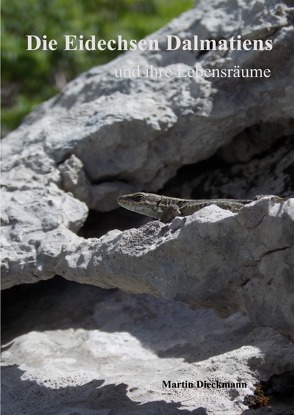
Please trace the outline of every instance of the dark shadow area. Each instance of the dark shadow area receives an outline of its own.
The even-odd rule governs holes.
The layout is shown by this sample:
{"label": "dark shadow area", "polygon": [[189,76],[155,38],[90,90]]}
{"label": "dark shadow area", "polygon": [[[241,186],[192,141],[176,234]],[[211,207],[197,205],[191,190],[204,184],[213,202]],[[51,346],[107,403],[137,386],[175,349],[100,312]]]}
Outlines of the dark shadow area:
{"label": "dark shadow area", "polygon": [[[179,358],[189,363],[200,362],[204,360],[241,347],[251,345],[260,349],[263,357],[248,359],[249,366],[253,373],[262,373],[266,364],[267,354],[271,354],[271,358],[278,362],[285,350],[283,340],[274,337],[273,341],[276,357],[272,355],[272,344],[258,335],[259,329],[254,329],[251,323],[245,319],[238,325],[233,321],[220,319],[210,310],[192,310],[182,304],[145,295],[130,295],[117,290],[104,290],[97,287],[71,282],[59,277],[32,285],[21,285],[2,292],[3,323],[2,336],[3,349],[8,351],[14,339],[23,334],[31,332],[60,331],[68,329],[82,329],[95,332],[120,333],[127,332],[138,339],[142,346],[152,351],[160,358]],[[71,414],[76,414],[79,408],[106,409],[112,414],[156,414],[161,413],[206,415],[205,408],[199,408],[193,412],[182,411],[178,403],[169,404],[163,401],[152,402],[142,405],[127,398],[125,385],[110,385],[102,386],[102,381],[94,381],[78,387],[68,387],[60,389],[51,389],[26,380],[21,380],[21,371],[14,366],[3,367],[3,391],[9,394],[4,396],[4,409],[13,402],[17,406],[22,399],[26,399],[24,405],[28,405],[28,412],[20,412],[12,410],[3,414],[17,413],[33,415],[45,414],[50,415],[60,414],[62,408],[72,409]],[[291,415],[285,408],[293,408],[293,400],[283,395],[275,394],[270,402],[271,408],[281,408],[281,414]],[[263,414],[276,414],[280,412],[267,412],[269,407],[245,411],[243,415]],[[43,410],[32,410],[32,403],[37,399]],[[286,384],[291,385],[294,377],[286,377]],[[284,385],[277,379],[274,385]],[[163,396],[170,391],[163,389]],[[52,386],[52,381],[48,378],[48,385]],[[6,390],[6,382],[10,393]],[[279,340],[282,344],[279,350]]]}
{"label": "dark shadow area", "polygon": [[[8,343],[16,337],[34,330],[40,331],[51,330],[55,330],[62,327],[67,328],[71,327],[75,328],[82,327],[87,329],[94,328],[94,326],[88,327],[84,320],[86,316],[91,315],[93,304],[101,301],[111,295],[113,290],[104,290],[98,287],[84,285],[69,281],[61,277],[57,276],[49,280],[39,282],[35,284],[25,284],[16,286],[1,292],[2,336],[2,344]],[[87,297],[88,301],[78,301],[82,297]],[[77,301],[79,305],[77,308]]]}
{"label": "dark shadow area", "polygon": [[[265,123],[261,125],[254,125],[246,129],[239,134],[227,145],[220,148],[214,155],[203,161],[193,164],[185,165],[178,170],[176,175],[167,182],[163,188],[159,189],[156,193],[174,197],[193,199],[227,198],[244,199],[253,198],[258,194],[274,194],[284,197],[293,196],[294,180],[294,155],[293,136],[280,137],[281,126],[274,123]],[[105,212],[90,211],[87,220],[78,234],[85,238],[99,237],[111,230],[116,229],[123,230],[140,227],[152,219],[118,207],[115,211]],[[283,160],[287,156],[291,161],[284,164]],[[277,181],[277,175],[281,175],[281,179]],[[266,176],[270,180],[263,180]],[[258,190],[256,194],[256,185]]]}
{"label": "dark shadow area", "polygon": [[[270,174],[276,179],[275,174],[275,168],[285,155],[292,155],[292,165],[283,169],[284,180],[282,189],[279,182],[277,182],[274,194],[281,196],[288,196],[293,195],[294,183],[294,155],[293,136],[279,137],[279,125],[267,126],[254,125],[246,129],[235,138],[232,142],[225,146],[220,148],[216,153],[206,160],[197,163],[184,166],[179,169],[176,175],[167,182],[162,190],[157,193],[183,198],[199,199],[214,198],[235,198],[246,199],[254,196],[251,191],[255,186],[255,182],[261,173],[261,168],[265,169],[265,173]],[[272,184],[272,180],[263,180],[261,194],[273,194]],[[259,136],[266,128],[270,130],[272,129],[276,134],[273,138],[262,141]],[[240,186],[227,186],[232,181]],[[268,160],[263,166],[259,163],[264,160]],[[245,139],[246,147],[242,144]]]}
{"label": "dark shadow area", "polygon": [[116,229],[123,231],[124,230],[132,228],[138,228],[153,219],[125,210],[127,209],[119,208],[114,211],[106,212],[101,212],[90,210],[86,221],[84,225],[79,232],[78,235],[87,238],[98,238],[102,236],[111,230]]}
{"label": "dark shadow area", "polygon": [[[155,298],[145,295],[129,295],[117,290],[103,290],[97,287],[83,285],[68,281],[60,277],[33,285],[25,285],[17,286],[2,293],[3,321],[3,345],[7,344],[6,349],[10,347],[9,342],[23,334],[34,331],[40,332],[44,331],[74,329],[97,330],[111,333],[128,332],[139,340],[143,346],[153,351],[161,358],[181,358],[190,363],[198,362],[234,349],[250,342],[249,338],[252,331],[252,325],[246,322],[236,331],[222,329],[224,320],[218,318],[209,310],[201,310],[202,315],[179,303]],[[197,323],[202,317],[210,328]],[[258,366],[259,362],[252,362],[252,370],[255,371]],[[77,388],[66,388],[66,394]],[[219,333],[210,332],[211,327]],[[171,407],[167,410],[177,410]]]}
{"label": "dark shadow area", "polygon": [[[2,291],[2,344],[8,347],[11,341],[21,335],[32,331],[65,330],[71,328],[75,329],[98,330],[109,333],[127,332],[138,339],[144,347],[152,351],[162,358],[182,358],[187,362],[191,363],[204,360],[242,346],[246,335],[252,331],[253,327],[251,323],[245,319],[239,330],[228,330],[225,339],[221,330],[224,329],[225,320],[216,316],[212,310],[193,310],[181,303],[152,297],[148,295],[130,295],[117,290],[104,290],[94,286],[84,285],[65,280],[61,276],[50,280],[31,285],[21,285]],[[202,319],[208,322],[209,328],[202,323]],[[210,339],[213,345],[207,345]],[[213,328],[216,333],[209,332]]]}
{"label": "dark shadow area", "polygon": [[122,383],[118,385],[110,384],[103,386],[104,380],[94,380],[81,386],[77,386],[61,388],[53,388],[44,386],[30,380],[21,380],[23,372],[14,365],[12,366],[4,367],[2,373],[3,384],[2,403],[2,415],[57,415],[63,413],[74,415],[85,413],[95,414],[95,410],[110,415],[155,415],[159,414],[180,415],[207,415],[205,408],[199,408],[191,412],[186,410],[180,409],[182,405],[178,402],[168,403],[164,401],[156,401],[143,404],[131,400],[127,395],[127,385]]}
{"label": "dark shadow area", "polygon": [[[277,375],[271,376],[268,381],[258,382],[255,386],[254,394],[245,396],[244,402],[250,409],[245,411],[244,414],[253,414],[256,409],[258,414],[265,412],[260,412],[261,408],[269,407],[275,409],[275,413],[285,414],[286,413],[292,415],[294,410],[294,370]],[[286,405],[287,409],[285,412],[285,406]]]}

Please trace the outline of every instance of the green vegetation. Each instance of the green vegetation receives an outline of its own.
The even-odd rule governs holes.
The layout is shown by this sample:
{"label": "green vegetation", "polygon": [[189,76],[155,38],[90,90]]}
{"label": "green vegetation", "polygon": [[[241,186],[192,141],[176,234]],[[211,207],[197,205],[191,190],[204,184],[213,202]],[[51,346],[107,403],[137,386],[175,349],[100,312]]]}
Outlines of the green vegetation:
{"label": "green vegetation", "polygon": [[46,34],[49,39],[55,38],[62,45],[64,34],[83,34],[85,39],[93,33],[97,38],[110,39],[120,34],[127,39],[140,39],[153,32],[184,11],[193,6],[195,0],[128,0],[49,0],[2,0],[2,122],[4,134],[16,127],[20,122],[24,115],[31,111],[34,106],[54,95],[69,81],[74,78],[80,73],[94,66],[102,64],[114,58],[120,52],[82,51],[66,51],[59,49],[55,51],[26,51],[26,34],[34,34],[40,36]]}

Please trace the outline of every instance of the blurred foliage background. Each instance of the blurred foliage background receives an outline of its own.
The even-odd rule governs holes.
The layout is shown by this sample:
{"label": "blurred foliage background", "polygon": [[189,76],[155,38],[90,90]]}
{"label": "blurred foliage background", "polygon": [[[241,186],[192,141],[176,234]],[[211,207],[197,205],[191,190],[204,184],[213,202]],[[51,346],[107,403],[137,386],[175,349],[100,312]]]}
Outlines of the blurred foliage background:
{"label": "blurred foliage background", "polygon": [[25,114],[31,111],[34,106],[59,92],[67,82],[74,78],[80,73],[98,65],[103,64],[116,57],[121,52],[109,51],[65,51],[61,49],[54,51],[26,51],[27,43],[26,34],[34,34],[40,37],[46,34],[48,39],[56,39],[60,45],[64,44],[64,34],[84,35],[84,39],[91,35],[108,40],[120,34],[127,39],[140,39],[153,32],[194,5],[196,0],[82,0],[2,0],[2,136],[18,126]]}

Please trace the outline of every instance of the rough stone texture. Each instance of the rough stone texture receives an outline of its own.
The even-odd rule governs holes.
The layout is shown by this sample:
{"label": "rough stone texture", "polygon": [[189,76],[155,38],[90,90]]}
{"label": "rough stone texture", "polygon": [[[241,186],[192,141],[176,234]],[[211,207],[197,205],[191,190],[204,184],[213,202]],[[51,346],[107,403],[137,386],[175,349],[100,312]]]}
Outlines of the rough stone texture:
{"label": "rough stone texture", "polygon": [[[186,39],[196,33],[202,38],[225,38],[240,32],[246,38],[272,38],[274,46],[271,52],[213,51],[202,54],[179,51],[166,52],[163,44],[160,52],[130,52],[102,67],[92,69],[69,84],[61,94],[37,108],[18,129],[3,141],[3,155],[2,180],[4,185],[2,217],[4,242],[3,288],[48,277],[39,272],[39,244],[50,250],[70,244],[70,240],[76,241],[76,237],[65,228],[77,231],[86,218],[87,209],[83,202],[90,208],[105,211],[115,208],[117,195],[135,190],[156,190],[172,176],[180,166],[205,159],[250,126],[266,124],[271,131],[276,124],[274,139],[290,134],[294,110],[293,87],[294,56],[291,52],[293,37],[293,9],[276,1],[268,1],[236,4],[232,1],[201,3],[199,7],[183,15],[152,36],[160,40],[167,34],[176,34]],[[227,67],[233,63],[242,67],[250,66],[267,67],[273,71],[270,79],[229,79],[207,78],[115,78],[114,68],[132,68],[140,64],[143,69],[148,65],[187,69],[200,62],[203,67]],[[279,158],[279,176],[270,178],[270,190],[289,195],[290,170],[293,156],[293,148],[287,159]],[[227,196],[239,197],[237,188],[243,189],[245,197],[254,190],[254,186],[235,181],[230,187],[225,183],[220,187],[227,190]],[[264,188],[261,184],[257,187],[260,194]],[[259,138],[263,141],[266,134],[261,134]],[[246,142],[246,136],[238,142]]]}
{"label": "rough stone texture", "polygon": [[[229,144],[220,149],[209,161],[208,167],[204,162],[197,165],[194,164],[183,169],[176,179],[171,180],[166,189],[167,193],[177,190],[178,196],[185,197],[199,198],[199,194],[203,197],[219,198],[228,196],[238,198],[246,197],[251,198],[261,194],[281,194],[289,197],[293,196],[294,176],[294,159],[293,134],[278,139],[277,126],[272,125],[254,126],[238,136]],[[294,132],[294,124],[289,126]],[[272,136],[273,130],[276,134]],[[178,192],[179,186],[182,190]]]}
{"label": "rough stone texture", "polygon": [[[176,218],[171,225],[165,225],[156,220],[138,229],[133,229],[124,232],[112,231],[98,240],[90,239],[83,242],[77,241],[77,245],[60,253],[55,264],[48,260],[42,262],[56,273],[72,280],[107,288],[117,287],[129,292],[150,294],[180,301],[193,307],[211,307],[223,315],[227,315],[239,309],[246,312],[257,325],[273,327],[291,336],[294,334],[293,295],[289,295],[293,290],[294,248],[294,199],[290,199],[284,203],[276,203],[269,197],[252,203],[241,210],[237,215],[214,206],[210,206],[186,218]],[[41,272],[46,275],[45,266]],[[43,256],[49,256],[44,251]]]}
{"label": "rough stone texture", "polygon": [[[246,395],[252,395],[255,382],[266,381],[274,374],[281,375],[294,369],[294,348],[291,342],[270,328],[257,328],[245,317],[237,313],[226,319],[219,318],[210,310],[192,310],[182,304],[145,295],[131,296],[118,291],[104,291],[98,288],[53,279],[34,286],[16,287],[15,292],[22,288],[20,293],[9,296],[9,289],[4,294],[5,313],[3,323],[5,327],[3,360],[3,380],[2,415],[14,414],[45,415],[106,415],[153,415],[157,414],[186,415],[224,414],[235,415],[293,414],[294,404],[284,396],[271,399],[270,407],[250,411],[243,402]],[[214,389],[162,388],[162,380],[176,382],[218,381],[245,382],[247,386],[242,388]],[[289,378],[282,387],[286,389],[290,385]]]}
{"label": "rough stone texture", "polygon": [[[51,278],[57,274],[74,281],[106,288],[119,288],[134,294],[151,294],[161,299],[128,299],[122,294],[100,303],[91,323],[99,326],[89,330],[88,312],[95,312],[95,287],[85,289],[80,301],[69,303],[68,310],[73,313],[85,303],[90,305],[75,326],[71,318],[59,325],[60,309],[51,308],[55,324],[51,332],[43,322],[44,314],[36,307],[36,321],[24,335],[15,332],[5,356],[5,382],[5,411],[34,414],[32,407],[38,403],[35,413],[60,414],[105,414],[103,406],[111,413],[177,413],[226,413],[234,415],[245,409],[242,403],[245,391],[195,395],[187,391],[172,391],[163,396],[160,381],[163,376],[174,375],[175,381],[186,380],[200,373],[203,378],[238,374],[252,385],[255,381],[292,370],[293,348],[283,336],[294,339],[293,294],[294,198],[277,204],[270,196],[252,203],[236,215],[212,205],[186,218],[177,218],[168,226],[155,221],[137,229],[115,230],[119,212],[111,212],[107,222],[104,215],[115,208],[117,195],[137,190],[158,191],[164,184],[173,194],[188,197],[245,197],[263,194],[293,195],[294,177],[293,132],[294,98],[293,10],[284,2],[265,0],[243,2],[210,0],[201,2],[197,8],[183,15],[152,36],[162,40],[166,34],[176,34],[184,38],[197,34],[202,38],[226,38],[241,33],[245,38],[273,39],[273,51],[165,52],[163,44],[160,52],[130,52],[103,66],[90,70],[69,84],[61,94],[38,107],[2,144],[2,288]],[[270,79],[164,78],[115,78],[114,68],[154,67],[186,71],[196,63],[208,68],[248,67],[271,68],[272,74]],[[154,318],[142,348],[140,332],[133,338],[128,331],[130,316],[135,316],[144,328]],[[103,212],[86,225],[98,231],[93,236],[112,230],[99,238],[84,239],[81,234],[89,209]],[[187,310],[179,301],[194,307],[208,307],[229,318],[221,320],[209,310]],[[193,164],[171,181],[178,169],[188,164]],[[121,305],[124,300],[131,302],[131,313]],[[264,364],[259,348],[271,357]],[[259,327],[249,332],[246,325],[255,323]],[[108,309],[104,322],[97,317]],[[282,409],[275,407],[272,412],[263,413],[280,414]],[[246,313],[248,320],[239,316],[238,310]],[[152,341],[155,329],[161,332]],[[109,402],[114,394],[118,403]],[[31,316],[23,312],[25,322]],[[105,378],[106,384],[96,391]],[[60,304],[67,299],[64,292]]]}

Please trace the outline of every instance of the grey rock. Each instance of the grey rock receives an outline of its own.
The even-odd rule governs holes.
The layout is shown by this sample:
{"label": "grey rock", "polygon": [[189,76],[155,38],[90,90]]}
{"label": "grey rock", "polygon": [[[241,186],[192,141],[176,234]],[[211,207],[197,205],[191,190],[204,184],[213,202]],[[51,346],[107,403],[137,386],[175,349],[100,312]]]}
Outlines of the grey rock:
{"label": "grey rock", "polygon": [[[196,195],[204,195],[214,198],[224,197],[244,198],[253,198],[257,195],[264,194],[273,194],[293,197],[294,179],[293,173],[294,169],[294,157],[293,136],[290,132],[283,136],[286,131],[282,130],[282,136],[278,135],[279,125],[270,123],[259,126],[254,126],[239,135],[229,144],[220,149],[215,156],[211,158],[209,166],[201,169],[194,165],[190,166],[189,180],[182,178],[177,179],[178,184],[184,181],[179,197],[199,197]],[[168,192],[172,191],[173,187],[170,183]],[[193,175],[193,169],[200,173]],[[290,121],[289,128],[294,128]]]}
{"label": "grey rock", "polygon": [[[61,94],[40,106],[3,143],[3,239],[4,245],[3,268],[3,288],[49,278],[57,273],[69,279],[109,288],[118,287],[133,293],[149,293],[184,302],[194,307],[206,306],[226,315],[240,309],[247,311],[255,322],[264,325],[271,301],[276,304],[277,296],[266,287],[269,292],[262,301],[256,298],[256,283],[262,292],[266,278],[274,275],[279,293],[285,290],[280,313],[265,323],[287,333],[292,326],[288,289],[282,288],[284,280],[290,281],[293,215],[291,201],[273,206],[270,199],[256,202],[236,216],[211,206],[190,218],[177,218],[169,227],[154,223],[125,232],[113,231],[99,239],[86,240],[75,235],[85,221],[89,208],[104,211],[114,209],[116,197],[122,193],[140,189],[156,191],[174,175],[179,167],[206,159],[248,127],[263,123],[280,125],[275,138],[289,134],[294,109],[293,56],[289,51],[293,41],[292,9],[273,0],[254,2],[249,10],[247,3],[220,2],[200,3],[198,8],[186,13],[152,36],[158,38],[163,46],[160,52],[130,52],[102,67],[92,69],[69,84]],[[236,65],[269,67],[272,71],[271,79],[239,79],[173,77],[147,78],[115,78],[115,68],[145,67],[152,64],[159,68],[169,67],[174,73],[186,71],[197,63],[208,68],[231,66],[233,61]],[[248,38],[273,39],[273,51],[214,51],[203,54],[180,51],[166,52],[162,43],[166,34],[175,34],[187,38],[196,33],[203,38],[226,38],[237,32]],[[280,166],[281,177],[271,180],[281,184],[286,175]],[[290,155],[285,163],[288,169],[292,160]],[[248,158],[251,150],[245,150]]]}
{"label": "grey rock", "polygon": [[[273,51],[212,51],[203,55],[174,51],[167,52],[163,49],[159,52],[130,52],[102,67],[92,69],[69,84],[61,94],[40,106],[29,116],[20,129],[9,135],[10,148],[18,142],[12,151],[21,160],[29,153],[35,153],[35,148],[40,146],[52,163],[62,163],[74,153],[82,162],[89,181],[94,184],[106,180],[129,182],[135,191],[139,188],[157,190],[183,165],[205,159],[249,126],[268,122],[280,124],[280,135],[287,130],[294,112],[293,95],[293,55],[290,51],[293,39],[293,28],[291,24],[294,10],[274,0],[255,2],[249,10],[246,2],[237,5],[233,2],[213,0],[206,6],[204,1],[197,9],[186,13],[152,36],[160,40],[168,34],[176,34],[187,39],[196,33],[203,38],[227,38],[239,31],[245,38],[273,39]],[[151,64],[159,68],[171,68],[176,74],[178,70],[187,71],[197,63],[208,68],[229,67],[233,65],[266,67],[272,70],[271,79],[245,79],[199,78],[160,77],[155,79],[143,78],[115,78],[114,69],[120,67],[132,69],[138,65],[143,69]],[[27,148],[24,155],[23,144]]]}
{"label": "grey rock", "polygon": [[[3,323],[2,413],[7,414],[54,415],[59,414],[102,415],[106,413],[125,415],[129,414],[144,415],[163,413],[172,414],[199,415],[207,413],[237,415],[243,412],[253,414],[244,403],[245,396],[253,394],[255,382],[268,381],[274,373],[276,382],[271,384],[276,390],[284,388],[281,384],[285,377],[286,387],[290,387],[292,379],[287,375],[294,367],[294,345],[272,329],[261,327],[256,328],[246,317],[237,312],[226,319],[218,318],[212,310],[193,310],[178,302],[159,299],[146,295],[128,295],[118,290],[107,291],[94,287],[54,279],[34,286],[14,288],[14,300],[10,297],[6,299],[7,289],[3,294],[6,312]],[[293,405],[283,398],[271,401],[268,410],[271,415],[293,414]],[[196,388],[198,382],[228,382],[237,384],[224,388]],[[195,388],[165,388],[162,381],[194,383]],[[262,407],[262,413],[266,413],[267,407]],[[30,291],[34,288],[34,296]],[[23,289],[17,294],[19,288]]]}
{"label": "grey rock", "polygon": [[[62,191],[53,184],[45,189],[32,189],[8,191],[2,191],[1,237],[2,251],[2,288],[8,288],[16,284],[37,282],[41,279],[52,278],[55,274],[55,270],[51,266],[51,257],[55,260],[63,246],[73,243],[74,240],[79,239],[74,232],[77,232],[84,222],[88,212],[87,206],[82,202],[74,198],[68,193]],[[43,255],[42,246],[46,247],[46,256]],[[45,260],[47,270],[43,275],[44,262]]]}
{"label": "grey rock", "polygon": [[[48,281],[35,284],[30,289],[45,283],[44,292],[37,292],[28,305],[25,291],[16,299],[10,301],[13,317],[4,327],[3,380],[3,408],[6,413],[55,414],[116,414],[191,413],[199,415],[209,412],[236,415],[245,410],[244,396],[252,393],[256,382],[280,375],[279,381],[293,369],[294,301],[293,297],[294,219],[293,179],[294,55],[291,50],[293,43],[293,9],[284,2],[273,0],[244,1],[210,0],[201,3],[151,36],[160,40],[163,49],[157,52],[129,52],[106,65],[92,69],[67,85],[63,92],[34,110],[2,143],[2,288],[49,279],[57,274],[65,278],[66,290],[47,293]],[[255,201],[236,214],[213,206],[207,207],[189,217],[179,218],[166,225],[156,221],[124,231],[113,229],[119,216],[127,223],[129,216],[113,211],[108,218],[112,230],[98,238],[85,239],[80,236],[90,208],[102,212],[86,225],[97,229],[97,236],[104,232],[105,214],[115,209],[117,195],[139,190],[156,191],[165,185],[172,193],[183,192],[184,197],[250,197],[256,194],[278,194],[290,198],[278,204],[271,195]],[[228,38],[239,33],[245,38],[273,39],[273,51],[213,51],[205,53],[164,50],[164,36],[171,33],[189,39],[195,34],[208,39]],[[207,68],[258,67],[271,69],[271,78],[255,79],[192,78],[175,76],[178,71],[188,72],[196,63]],[[247,384],[245,389],[215,390],[162,390],[162,380],[189,381],[218,379],[232,381],[232,373]],[[143,71],[148,65],[173,71],[173,78],[115,78],[115,68],[134,69],[138,64]],[[294,413],[285,402],[273,402],[270,409],[262,408],[264,414]],[[180,168],[191,163],[192,175],[187,178],[182,171],[170,181]],[[24,289],[23,285],[5,291],[4,296],[13,290]],[[219,160],[227,166],[219,169]],[[110,289],[118,288],[133,295]]]}
{"label": "grey rock", "polygon": [[224,316],[239,310],[245,311],[256,324],[275,328],[290,336],[294,333],[294,325],[292,284],[294,249],[294,198],[282,203],[274,203],[274,199],[268,196],[243,208],[237,215],[214,206],[210,206],[188,217],[175,219],[169,226],[155,221],[140,228],[122,232],[112,231],[98,240],[88,240],[72,248],[73,252],[69,249],[59,256],[59,261],[56,265],[56,273],[74,281],[80,281],[105,288],[118,287],[127,292],[146,293],[182,302],[193,307],[211,307]]}
{"label": "grey rock", "polygon": [[95,185],[91,185],[90,181],[87,178],[83,168],[83,164],[74,154],[67,159],[66,158],[65,162],[59,165],[59,170],[61,175],[62,187],[66,192],[70,192],[79,200],[83,201],[91,209],[102,211],[108,211],[117,208],[117,203],[116,199],[118,194],[125,194],[131,192],[131,186],[120,182],[105,182]]}

